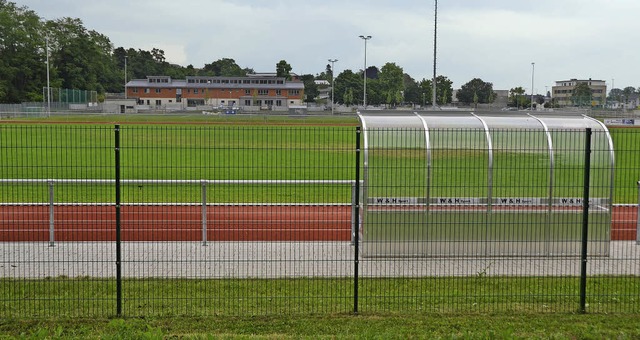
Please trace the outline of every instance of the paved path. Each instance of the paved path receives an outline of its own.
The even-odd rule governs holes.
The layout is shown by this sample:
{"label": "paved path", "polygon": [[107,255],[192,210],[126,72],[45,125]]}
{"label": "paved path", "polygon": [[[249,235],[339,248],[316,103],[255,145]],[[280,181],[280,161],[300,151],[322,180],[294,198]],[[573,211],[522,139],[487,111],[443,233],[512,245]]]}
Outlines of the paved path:
{"label": "paved path", "polygon": [[[274,278],[297,277],[352,277],[354,270],[354,247],[348,242],[210,242],[206,247],[200,242],[123,242],[122,247],[122,272],[124,277],[203,278]],[[580,262],[578,257],[555,257],[413,258],[360,258],[359,274],[363,277],[473,276],[477,275],[552,276],[568,275],[577,276],[580,272]],[[0,277],[19,278],[39,278],[65,276],[72,277],[116,277],[115,253],[115,244],[111,242],[59,242],[53,247],[49,247],[47,242],[2,242],[0,246]],[[611,241],[610,257],[591,257],[588,262],[588,275],[629,275],[640,276],[640,246],[633,241]]]}

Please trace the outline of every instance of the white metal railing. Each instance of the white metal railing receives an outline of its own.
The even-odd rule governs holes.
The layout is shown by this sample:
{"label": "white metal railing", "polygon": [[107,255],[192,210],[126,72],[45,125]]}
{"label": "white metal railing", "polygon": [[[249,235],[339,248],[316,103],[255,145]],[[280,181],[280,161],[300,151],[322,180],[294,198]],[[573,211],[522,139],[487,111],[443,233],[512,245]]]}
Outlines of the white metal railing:
{"label": "white metal railing", "polygon": [[[120,180],[120,184],[171,184],[190,185],[199,184],[201,187],[201,201],[199,204],[202,208],[202,241],[203,245],[207,245],[207,205],[207,185],[227,185],[231,184],[252,185],[272,185],[285,184],[308,185],[330,184],[339,185],[351,184],[351,200],[350,204],[352,208],[351,221],[351,243],[355,243],[355,232],[357,232],[357,227],[355,223],[356,206],[355,201],[356,190],[355,181],[351,180],[149,180],[136,179],[132,180]],[[55,184],[115,184],[115,179],[87,179],[83,180],[73,179],[0,179],[0,184],[48,184],[48,202],[42,204],[47,204],[49,208],[49,246],[55,246],[55,221],[54,217],[55,203]],[[638,181],[638,194],[636,236],[636,243],[640,246],[640,181]]]}
{"label": "white metal railing", "polygon": [[[355,203],[356,188],[355,181],[351,180],[154,180],[133,179],[129,180],[119,180],[120,184],[165,184],[194,185],[199,184],[201,187],[201,200],[199,204],[201,208],[202,244],[207,246],[207,205],[207,187],[210,185],[228,185],[232,184],[247,185],[351,185],[351,202],[345,204],[350,204],[352,208],[351,212],[351,243],[355,243],[355,233],[357,230],[355,224],[355,214],[357,213]],[[47,204],[49,208],[49,246],[55,246],[55,220],[54,216],[55,204],[55,184],[116,184],[116,179],[5,179],[0,179],[0,184],[48,184],[48,200]]]}

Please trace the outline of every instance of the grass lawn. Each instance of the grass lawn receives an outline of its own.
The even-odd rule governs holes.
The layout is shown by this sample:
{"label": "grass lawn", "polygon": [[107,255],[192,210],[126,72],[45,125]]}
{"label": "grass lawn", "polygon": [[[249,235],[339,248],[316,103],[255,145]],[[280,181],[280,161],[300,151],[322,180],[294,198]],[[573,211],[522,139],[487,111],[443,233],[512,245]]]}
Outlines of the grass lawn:
{"label": "grass lawn", "polygon": [[[359,313],[353,315],[352,281],[347,279],[239,280],[167,280],[159,279],[127,280],[123,281],[125,318],[115,318],[115,282],[106,280],[56,278],[47,280],[4,281],[6,294],[0,326],[0,335],[38,338],[57,337],[113,337],[117,338],[202,337],[318,338],[373,338],[437,337],[442,338],[546,337],[559,338],[637,338],[640,334],[640,325],[637,321],[639,284],[636,277],[595,277],[588,280],[588,314],[578,314],[578,278],[563,277],[551,278],[518,278],[477,276],[464,278],[376,279],[361,279]],[[10,304],[20,304],[29,315],[13,315]]]}
{"label": "grass lawn", "polygon": [[[214,117],[199,115],[144,115],[98,116],[65,116],[36,120],[37,124],[1,124],[0,143],[4,149],[0,157],[0,178],[56,178],[101,179],[114,177],[114,140],[113,123],[120,122],[122,179],[234,179],[322,179],[353,180],[355,117],[220,116]],[[435,149],[432,154],[432,171],[427,174],[423,150],[411,148],[372,149],[369,162],[370,188],[369,196],[424,196],[427,176],[431,176],[431,197],[482,197],[488,194],[488,153],[481,149],[466,149],[476,134],[433,133]],[[507,149],[497,149],[494,154],[493,197],[544,197],[548,196],[549,174],[547,153],[514,153]],[[634,203],[637,199],[636,183],[640,176],[640,133],[635,129],[612,129],[616,152],[614,203]],[[268,190],[258,193],[237,187],[219,187],[214,202],[245,202],[251,197],[254,201],[275,202],[308,202],[323,193],[327,199],[314,202],[350,202],[350,191],[336,188],[328,194],[316,188],[291,188],[284,194]],[[582,189],[582,173],[576,168],[582,157],[570,152],[557,155],[553,179],[554,197],[580,197]],[[147,188],[142,196],[132,188],[124,188],[124,198],[144,202],[200,202],[196,187],[176,189],[175,195],[165,196],[166,188]],[[81,189],[58,190],[55,198],[60,202],[108,202],[112,200],[112,186]],[[18,202],[46,201],[48,194],[46,184],[39,188],[14,186],[11,191],[1,190],[0,200]],[[593,171],[592,196],[608,197],[610,172],[598,168]],[[540,144],[537,134],[525,143]],[[502,134],[495,140],[504,141],[513,139]],[[75,124],[86,120],[93,124]],[[518,139],[516,146],[525,142]],[[597,162],[607,163],[607,158]]]}
{"label": "grass lawn", "polygon": [[476,315],[409,315],[402,314],[366,315],[341,315],[290,317],[208,317],[198,318],[186,317],[109,319],[105,318],[89,319],[69,319],[61,318],[38,320],[24,320],[4,319],[0,321],[0,337],[44,339],[55,338],[145,339],[175,338],[196,339],[222,338],[227,339],[389,339],[423,338],[436,339],[513,339],[538,338],[561,339],[637,339],[640,335],[640,327],[635,314],[623,315],[580,315],[567,313],[563,314]]}
{"label": "grass lawn", "polygon": [[[122,284],[122,315],[128,317],[169,317],[178,316],[209,317],[214,316],[223,317],[287,315],[328,315],[354,313],[354,278],[224,279],[167,279],[151,278],[123,279]],[[455,315],[461,313],[473,314],[550,313],[575,313],[579,311],[579,277],[526,277],[488,276],[480,274],[463,277],[381,278],[359,278],[358,312],[366,314],[390,313]],[[116,316],[116,279],[58,277],[46,279],[0,279],[0,288],[4,296],[0,301],[0,315],[5,318],[108,317]],[[587,279],[587,313],[640,313],[640,282],[634,276],[592,276]]]}

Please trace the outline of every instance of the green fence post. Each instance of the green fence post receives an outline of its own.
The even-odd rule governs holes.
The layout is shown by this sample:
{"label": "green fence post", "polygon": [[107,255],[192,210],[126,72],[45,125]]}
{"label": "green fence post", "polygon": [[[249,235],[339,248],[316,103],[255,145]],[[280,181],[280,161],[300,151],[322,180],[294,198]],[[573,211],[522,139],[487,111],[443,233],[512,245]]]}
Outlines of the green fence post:
{"label": "green fence post", "polygon": [[589,199],[590,195],[589,193],[590,175],[591,151],[591,142],[592,132],[590,128],[586,128],[586,132],[584,170],[583,193],[582,212],[582,224],[581,247],[581,261],[580,284],[580,313],[586,313],[586,294],[587,272],[587,256],[588,234]]}
{"label": "green fence post", "polygon": [[117,290],[116,313],[119,318],[122,314],[122,279],[121,256],[121,212],[120,208],[121,200],[120,175],[120,125],[115,125],[114,133],[115,139],[115,207],[116,229],[116,288]]}
{"label": "green fence post", "polygon": [[360,150],[361,128],[357,126],[356,131],[356,137],[355,182],[355,197],[354,201],[355,209],[351,209],[354,213],[353,221],[355,225],[354,246],[354,314],[358,314],[358,287],[359,265],[359,224],[360,202],[359,198],[360,186]]}

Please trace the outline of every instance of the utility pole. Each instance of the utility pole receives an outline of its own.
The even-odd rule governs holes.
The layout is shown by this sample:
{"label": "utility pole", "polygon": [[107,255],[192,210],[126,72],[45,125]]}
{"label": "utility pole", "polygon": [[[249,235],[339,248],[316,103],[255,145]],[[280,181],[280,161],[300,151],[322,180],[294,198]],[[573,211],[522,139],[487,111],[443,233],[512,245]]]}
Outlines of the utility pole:
{"label": "utility pole", "polygon": [[435,111],[436,107],[436,71],[437,41],[437,14],[438,4],[437,0],[435,0],[435,6],[434,29],[434,46],[433,50],[434,54],[433,59],[433,70],[432,91],[432,107]]}
{"label": "utility pole", "polygon": [[331,94],[332,104],[331,103],[332,116],[334,113],[334,63],[338,61],[337,59],[328,59],[328,60],[331,64]]}

